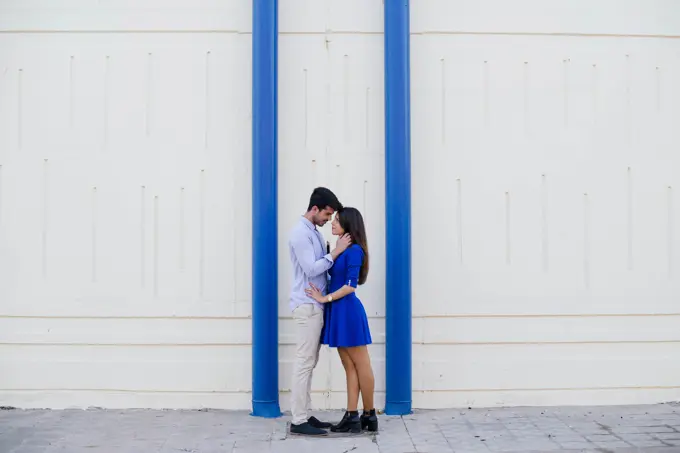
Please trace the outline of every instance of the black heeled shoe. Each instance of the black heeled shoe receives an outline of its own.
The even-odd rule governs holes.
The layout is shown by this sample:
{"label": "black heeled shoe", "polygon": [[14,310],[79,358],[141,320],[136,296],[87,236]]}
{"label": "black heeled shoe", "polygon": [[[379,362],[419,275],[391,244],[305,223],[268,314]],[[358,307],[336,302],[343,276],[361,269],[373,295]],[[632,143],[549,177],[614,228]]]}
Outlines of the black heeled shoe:
{"label": "black heeled shoe", "polygon": [[347,433],[347,432],[356,434],[361,432],[361,419],[357,411],[350,412],[346,411],[341,421],[336,425],[331,428],[331,432],[343,433]]}
{"label": "black heeled shoe", "polygon": [[365,429],[371,432],[375,432],[378,431],[378,420],[375,409],[368,411],[364,411],[360,419],[362,429]]}

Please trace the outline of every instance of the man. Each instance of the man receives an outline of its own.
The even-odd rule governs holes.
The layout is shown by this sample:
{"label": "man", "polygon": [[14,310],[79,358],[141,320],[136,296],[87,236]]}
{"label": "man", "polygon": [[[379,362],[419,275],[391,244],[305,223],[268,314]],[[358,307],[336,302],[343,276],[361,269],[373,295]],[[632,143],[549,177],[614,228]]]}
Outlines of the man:
{"label": "man", "polygon": [[290,306],[296,326],[296,353],[293,374],[291,402],[292,412],[291,433],[314,436],[327,434],[324,428],[332,427],[330,423],[322,422],[314,417],[309,417],[308,413],[311,403],[311,393],[312,373],[318,361],[320,346],[320,338],[323,325],[323,306],[306,295],[305,291],[312,283],[325,294],[327,282],[327,273],[334,261],[351,243],[351,238],[347,235],[339,239],[334,250],[326,254],[326,244],[317,227],[325,225],[342,206],[335,195],[327,188],[320,187],[313,190],[306,213],[292,230],[289,240],[289,250],[293,271],[293,280],[290,298]]}

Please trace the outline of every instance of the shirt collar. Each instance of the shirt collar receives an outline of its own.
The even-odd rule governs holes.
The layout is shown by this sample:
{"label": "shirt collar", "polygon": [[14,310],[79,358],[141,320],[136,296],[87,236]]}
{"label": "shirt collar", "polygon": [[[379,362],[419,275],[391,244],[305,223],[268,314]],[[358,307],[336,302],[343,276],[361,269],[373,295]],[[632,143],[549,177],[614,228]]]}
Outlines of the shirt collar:
{"label": "shirt collar", "polygon": [[301,222],[308,228],[314,231],[316,231],[317,230],[315,225],[313,223],[303,216],[301,216]]}

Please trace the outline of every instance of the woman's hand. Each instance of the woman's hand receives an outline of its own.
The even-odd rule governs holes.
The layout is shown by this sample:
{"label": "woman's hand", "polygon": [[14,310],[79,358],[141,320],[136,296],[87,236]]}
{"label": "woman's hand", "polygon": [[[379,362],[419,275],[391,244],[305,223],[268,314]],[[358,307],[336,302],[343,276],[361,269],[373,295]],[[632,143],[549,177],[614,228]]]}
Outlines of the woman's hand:
{"label": "woman's hand", "polygon": [[310,284],[310,288],[305,289],[306,295],[312,298],[316,301],[320,303],[324,303],[327,302],[327,299],[316,286],[311,283]]}

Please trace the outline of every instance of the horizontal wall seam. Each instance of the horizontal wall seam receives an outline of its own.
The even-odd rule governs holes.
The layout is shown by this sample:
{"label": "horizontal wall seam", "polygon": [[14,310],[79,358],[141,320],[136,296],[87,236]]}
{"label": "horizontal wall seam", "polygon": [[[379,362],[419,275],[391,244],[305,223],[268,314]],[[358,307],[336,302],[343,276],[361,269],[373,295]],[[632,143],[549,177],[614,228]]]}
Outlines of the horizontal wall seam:
{"label": "horizontal wall seam", "polygon": [[[627,34],[605,33],[534,32],[510,31],[475,31],[453,30],[422,30],[424,31],[411,32],[410,36],[464,35],[473,36],[477,35],[484,36],[511,36],[544,37],[574,37],[597,38],[611,38],[680,39],[680,35],[668,34]],[[105,29],[82,29],[78,30],[60,29],[20,29],[12,30],[0,30],[0,34],[225,34],[252,35],[252,31],[244,31],[232,29]],[[279,35],[319,36],[334,35],[364,35],[383,36],[383,31],[339,30],[328,30],[326,31],[280,31]]]}
{"label": "horizontal wall seam", "polygon": [[535,392],[558,391],[591,391],[614,390],[669,390],[680,389],[680,386],[606,386],[602,387],[573,387],[551,388],[479,388],[457,389],[441,389],[423,390],[425,389],[414,390],[414,392],[425,393],[444,393],[448,392],[452,393],[473,392]]}
{"label": "horizontal wall seam", "polygon": [[242,31],[230,29],[32,29],[4,29],[0,30],[0,34],[244,34],[251,35],[252,31]]}
{"label": "horizontal wall seam", "polygon": [[489,342],[448,342],[444,341],[438,342],[413,342],[413,344],[432,346],[476,346],[499,345],[580,345],[603,344],[665,344],[680,343],[680,339],[671,339],[667,340],[593,340],[557,341],[511,341]]}
{"label": "horizontal wall seam", "polygon": [[[71,30],[67,29],[7,29],[0,30],[0,34],[225,34],[252,35],[252,31],[246,31],[227,29],[75,29]],[[280,31],[279,35],[304,35],[316,36],[337,35],[368,35],[383,36],[383,31],[339,30],[334,31],[329,30],[327,31]]]}
{"label": "horizontal wall seam", "polygon": [[[455,389],[414,389],[412,393],[458,393],[481,392],[537,392],[560,391],[591,391],[614,390],[671,390],[680,389],[680,386],[623,386],[609,387],[606,386],[602,387],[573,387],[539,388],[477,388]],[[110,389],[102,388],[100,389],[56,388],[13,389],[0,389],[0,392],[18,392],[22,393],[33,392],[108,392],[131,393],[172,394],[238,394],[251,393],[251,390],[152,390],[130,389]],[[312,390],[311,393],[316,394],[324,394],[331,393],[342,394],[347,392],[344,390],[336,390],[329,389],[325,390]],[[290,389],[280,389],[280,393],[289,393]],[[375,394],[385,394],[384,390],[376,390]]]}
{"label": "horizontal wall seam", "polygon": [[422,30],[424,31],[412,32],[410,36],[419,35],[472,35],[495,36],[525,36],[548,37],[575,37],[598,38],[640,38],[663,39],[679,39],[680,35],[670,34],[628,34],[604,33],[549,32],[499,31],[474,31],[452,30]]}
{"label": "horizontal wall seam", "polygon": [[[444,341],[438,342],[412,342],[412,345],[431,346],[496,346],[509,345],[513,346],[522,345],[585,345],[608,344],[671,344],[680,343],[680,339],[670,339],[666,340],[601,340],[553,341],[511,341],[489,342],[457,342],[453,341],[449,342]],[[56,342],[0,342],[0,346],[51,346],[100,347],[199,347],[252,346],[251,342],[199,343],[94,343]],[[295,342],[278,342],[279,346],[296,346]],[[373,342],[372,345],[382,345],[386,343],[384,342]]]}
{"label": "horizontal wall seam", "polygon": [[[460,314],[438,315],[427,315],[413,316],[412,319],[497,319],[530,318],[620,318],[643,317],[680,317],[680,313],[624,313],[562,314],[538,314]],[[160,315],[140,316],[112,316],[46,315],[24,315],[0,314],[0,319],[60,319],[85,320],[89,319],[124,320],[251,320],[251,316],[164,316]],[[278,320],[292,320],[292,316],[279,316]],[[384,319],[384,316],[370,316],[369,314],[368,319]]]}

